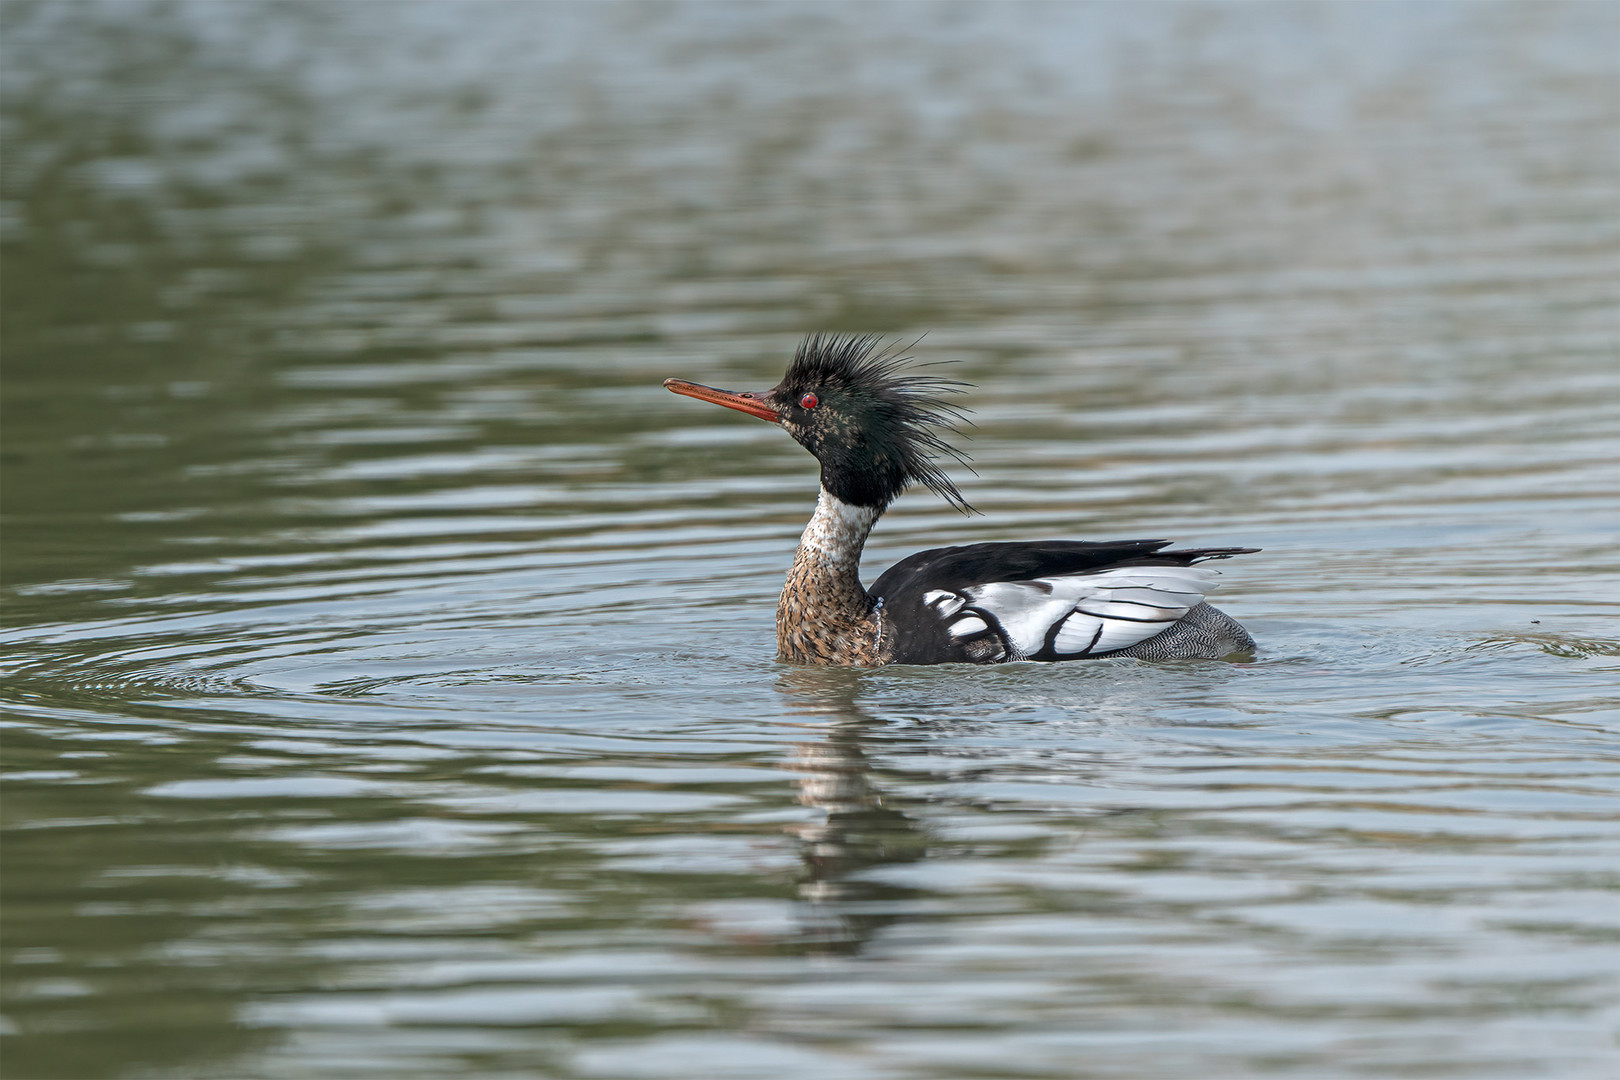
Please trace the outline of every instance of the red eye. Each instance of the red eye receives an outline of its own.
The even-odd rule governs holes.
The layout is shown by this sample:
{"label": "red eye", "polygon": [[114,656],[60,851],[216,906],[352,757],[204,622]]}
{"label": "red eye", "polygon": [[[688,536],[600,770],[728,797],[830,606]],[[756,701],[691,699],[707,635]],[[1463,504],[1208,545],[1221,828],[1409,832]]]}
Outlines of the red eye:
{"label": "red eye", "polygon": [[818,405],[818,397],[813,393],[807,393],[801,397],[799,405],[806,410],[813,409]]}

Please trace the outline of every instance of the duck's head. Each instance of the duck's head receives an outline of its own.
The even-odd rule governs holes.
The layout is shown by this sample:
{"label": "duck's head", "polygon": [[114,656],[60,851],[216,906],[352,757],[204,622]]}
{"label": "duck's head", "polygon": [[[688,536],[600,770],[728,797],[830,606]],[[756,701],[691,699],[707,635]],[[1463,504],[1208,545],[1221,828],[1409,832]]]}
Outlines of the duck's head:
{"label": "duck's head", "polygon": [[779,424],[820,461],[822,487],[847,504],[883,509],[911,483],[921,483],[965,511],[971,508],[937,463],[942,455],[966,461],[941,435],[960,419],[960,411],[941,395],[960,392],[962,383],[903,373],[908,359],[883,346],[877,336],[813,335],[801,343],[780,384],[768,391],[746,392],[720,390],[677,379],[666,379],[664,387],[676,393],[721,405]]}

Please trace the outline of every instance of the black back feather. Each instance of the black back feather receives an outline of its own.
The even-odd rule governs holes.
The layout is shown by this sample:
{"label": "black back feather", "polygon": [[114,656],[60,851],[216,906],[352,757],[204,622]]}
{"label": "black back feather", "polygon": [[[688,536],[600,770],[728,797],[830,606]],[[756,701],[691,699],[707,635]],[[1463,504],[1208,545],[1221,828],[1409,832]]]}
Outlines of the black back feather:
{"label": "black back feather", "polygon": [[925,550],[912,554],[886,570],[869,590],[875,596],[894,597],[911,591],[920,596],[925,590],[942,589],[956,591],[993,582],[1019,581],[1086,573],[1128,566],[1159,565],[1189,566],[1207,559],[1222,559],[1260,551],[1256,548],[1167,549],[1171,541],[1158,538],[1099,542],[1056,540],[1024,542],[990,542]]}

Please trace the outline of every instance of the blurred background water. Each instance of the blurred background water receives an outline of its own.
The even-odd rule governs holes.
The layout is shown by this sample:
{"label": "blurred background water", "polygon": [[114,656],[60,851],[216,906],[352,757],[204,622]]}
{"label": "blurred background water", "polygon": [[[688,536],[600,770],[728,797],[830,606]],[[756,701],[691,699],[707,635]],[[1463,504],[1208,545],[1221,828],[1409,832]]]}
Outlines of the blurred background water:
{"label": "blurred background water", "polygon": [[[1616,452],[1620,445],[1620,9],[1612,4],[1009,4],[7,3],[2,8],[5,595],[4,1073],[9,1077],[1601,1077],[1616,1066]],[[985,515],[965,519],[925,492],[902,500],[873,537],[867,575],[920,546],[987,539],[1155,537],[1266,549],[1225,565],[1219,601],[1263,642],[1255,662],[802,670],[772,660],[774,596],[816,492],[812,460],[770,426],[666,394],[663,377],[764,388],[809,329],[881,331],[976,385],[964,491]]]}

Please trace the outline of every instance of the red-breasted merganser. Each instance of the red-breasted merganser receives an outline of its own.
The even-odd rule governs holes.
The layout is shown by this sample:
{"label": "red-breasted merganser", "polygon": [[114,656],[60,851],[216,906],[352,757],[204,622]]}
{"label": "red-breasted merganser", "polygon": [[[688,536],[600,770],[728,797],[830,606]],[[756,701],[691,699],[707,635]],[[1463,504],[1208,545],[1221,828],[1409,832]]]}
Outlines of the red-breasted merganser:
{"label": "red-breasted merganser", "polygon": [[778,659],[806,664],[867,666],[961,662],[1055,661],[1125,656],[1143,659],[1219,658],[1254,649],[1254,640],[1237,622],[1203,602],[1216,573],[1194,563],[1258,551],[1254,548],[1168,549],[1168,540],[996,542],[927,550],[904,558],[863,589],[857,572],[861,553],[873,524],[910,483],[921,483],[964,511],[972,509],[936,462],[942,454],[965,460],[940,434],[960,414],[941,394],[959,392],[960,383],[902,373],[909,359],[882,348],[876,336],[816,335],[802,342],[779,385],[767,391],[736,393],[669,378],[665,388],[779,424],[817,458],[821,466],[821,493],[782,590],[777,613]]}

